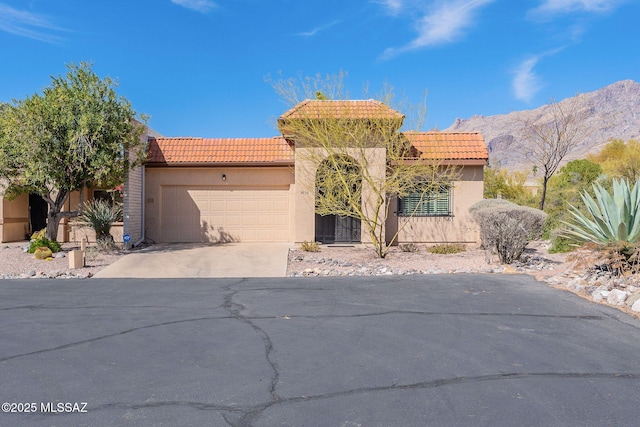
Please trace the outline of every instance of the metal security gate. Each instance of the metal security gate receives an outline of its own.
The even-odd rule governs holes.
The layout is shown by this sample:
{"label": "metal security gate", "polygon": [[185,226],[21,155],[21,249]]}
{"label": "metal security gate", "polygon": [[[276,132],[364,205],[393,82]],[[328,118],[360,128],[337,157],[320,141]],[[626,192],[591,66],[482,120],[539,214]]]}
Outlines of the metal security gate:
{"label": "metal security gate", "polygon": [[361,243],[361,223],[359,219],[348,217],[342,217],[335,215],[329,215],[323,216],[316,214],[315,222],[316,232],[315,240],[324,244],[341,243]]}

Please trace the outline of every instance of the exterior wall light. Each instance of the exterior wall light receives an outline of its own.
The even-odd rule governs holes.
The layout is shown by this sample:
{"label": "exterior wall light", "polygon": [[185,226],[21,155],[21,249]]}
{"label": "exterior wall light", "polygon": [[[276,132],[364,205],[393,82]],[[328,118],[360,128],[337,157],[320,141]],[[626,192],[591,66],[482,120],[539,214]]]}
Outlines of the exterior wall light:
{"label": "exterior wall light", "polygon": [[226,178],[226,174],[222,174],[222,181],[226,181],[227,177]]}

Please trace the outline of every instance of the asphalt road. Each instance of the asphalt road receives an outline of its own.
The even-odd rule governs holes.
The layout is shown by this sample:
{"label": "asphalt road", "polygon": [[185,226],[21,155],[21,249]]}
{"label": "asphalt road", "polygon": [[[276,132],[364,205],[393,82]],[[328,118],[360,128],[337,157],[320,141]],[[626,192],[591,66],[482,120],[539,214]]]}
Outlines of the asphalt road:
{"label": "asphalt road", "polygon": [[31,413],[0,413],[0,426],[535,426],[640,426],[640,321],[613,309],[594,304],[521,275],[434,275],[410,277],[266,279],[178,279],[7,280],[0,283],[0,399],[5,409]]}

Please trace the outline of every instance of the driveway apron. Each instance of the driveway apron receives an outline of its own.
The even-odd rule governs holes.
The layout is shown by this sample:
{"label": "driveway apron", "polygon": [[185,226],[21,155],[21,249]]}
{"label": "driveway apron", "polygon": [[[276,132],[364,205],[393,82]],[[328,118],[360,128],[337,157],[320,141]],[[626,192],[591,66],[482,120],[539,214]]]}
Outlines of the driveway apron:
{"label": "driveway apron", "polygon": [[95,278],[206,278],[285,277],[286,273],[288,252],[292,245],[287,243],[231,243],[216,245],[194,244],[159,244],[145,250],[127,255],[96,274]]}

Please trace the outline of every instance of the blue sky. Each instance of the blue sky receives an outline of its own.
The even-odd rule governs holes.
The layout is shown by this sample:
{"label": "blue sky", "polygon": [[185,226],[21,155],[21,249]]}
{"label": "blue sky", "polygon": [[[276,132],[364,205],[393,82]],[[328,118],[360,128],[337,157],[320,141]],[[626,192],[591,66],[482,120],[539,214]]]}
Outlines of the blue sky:
{"label": "blue sky", "polygon": [[538,107],[553,98],[560,99],[597,89],[625,78],[640,81],[640,0],[136,0],[0,0],[0,102],[23,98],[39,91],[50,83],[50,76],[64,74],[68,63],[90,61],[96,74],[118,80],[118,93],[130,101],[136,111],[150,115],[150,126],[165,136],[238,137],[276,136],[275,119],[288,108],[264,79],[268,76],[275,78],[335,74],[342,70],[348,73],[346,84],[352,98],[361,98],[365,85],[375,94],[386,83],[414,103],[427,91],[427,128],[448,128],[456,118],[498,114]]}

